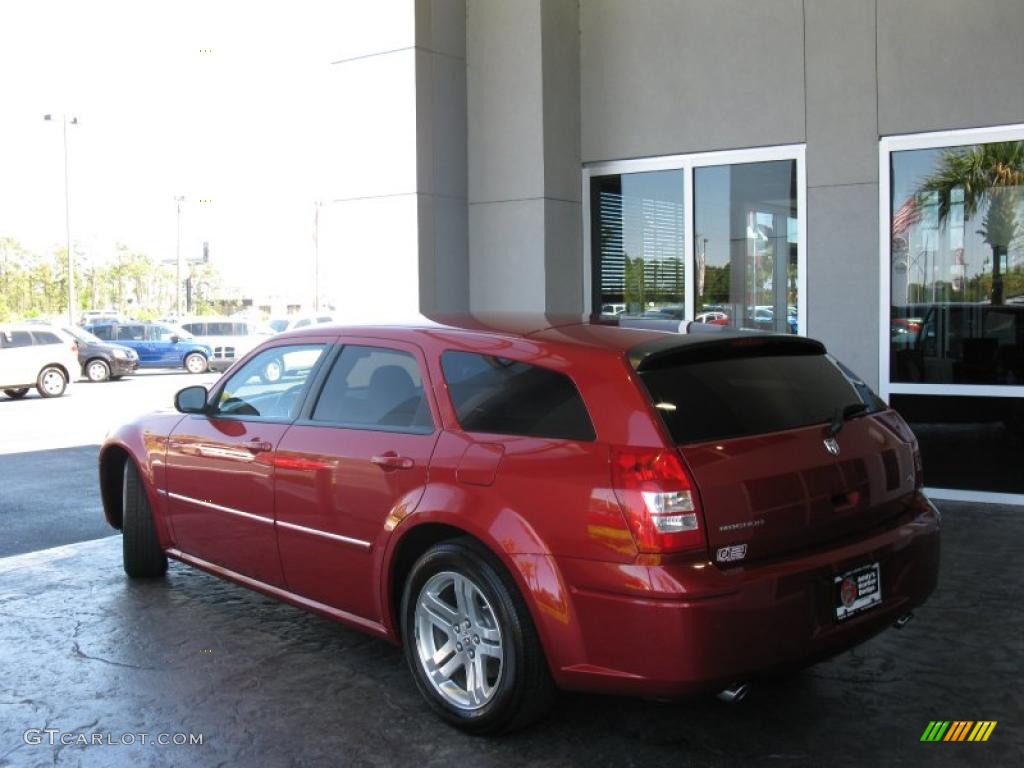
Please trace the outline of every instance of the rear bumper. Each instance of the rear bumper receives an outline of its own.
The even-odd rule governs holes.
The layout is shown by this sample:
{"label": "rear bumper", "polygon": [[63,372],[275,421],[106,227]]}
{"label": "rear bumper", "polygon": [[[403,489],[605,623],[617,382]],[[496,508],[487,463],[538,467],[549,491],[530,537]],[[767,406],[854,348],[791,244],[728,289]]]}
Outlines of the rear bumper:
{"label": "rear bumper", "polygon": [[[840,546],[769,563],[722,569],[707,561],[679,565],[641,566],[556,558],[571,597],[573,619],[561,632],[577,631],[577,637],[545,637],[553,673],[560,686],[567,689],[662,696],[722,688],[781,667],[805,665],[843,651],[870,638],[925,601],[937,584],[940,546],[938,511],[922,496],[917,508],[898,526]],[[883,603],[839,624],[834,619],[834,576],[872,562],[879,562]]]}

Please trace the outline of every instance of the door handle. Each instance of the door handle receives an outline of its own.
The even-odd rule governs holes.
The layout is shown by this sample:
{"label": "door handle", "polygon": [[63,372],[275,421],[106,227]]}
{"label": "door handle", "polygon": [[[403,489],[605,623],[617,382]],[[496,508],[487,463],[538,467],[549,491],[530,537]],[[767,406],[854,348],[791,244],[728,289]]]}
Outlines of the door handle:
{"label": "door handle", "polygon": [[254,438],[250,442],[246,444],[246,448],[253,453],[268,452],[273,450],[273,446],[270,442],[262,440],[258,438]]}
{"label": "door handle", "polygon": [[392,451],[383,454],[371,457],[371,463],[382,467],[385,471],[401,469],[409,469],[414,466],[414,462],[411,458],[400,456]]}

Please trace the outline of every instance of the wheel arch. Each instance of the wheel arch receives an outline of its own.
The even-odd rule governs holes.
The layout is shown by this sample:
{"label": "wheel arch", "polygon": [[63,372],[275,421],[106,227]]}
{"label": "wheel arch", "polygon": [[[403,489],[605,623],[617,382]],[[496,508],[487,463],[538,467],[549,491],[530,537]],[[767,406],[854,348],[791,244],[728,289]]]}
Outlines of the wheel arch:
{"label": "wheel arch", "polygon": [[123,496],[121,492],[124,469],[128,460],[134,460],[129,452],[124,446],[117,444],[112,444],[103,448],[99,457],[99,482],[104,515],[108,523],[116,529],[121,530],[123,523]]}
{"label": "wheel arch", "polygon": [[401,602],[404,586],[416,560],[431,547],[444,541],[462,538],[470,539],[493,556],[510,576],[525,604],[536,629],[550,670],[558,678],[558,669],[579,653],[582,641],[577,623],[572,618],[572,605],[568,588],[551,554],[519,554],[510,550],[509,540],[492,538],[484,530],[472,530],[459,520],[445,519],[415,513],[392,534],[392,543],[385,554],[381,573],[382,595],[382,616],[390,637],[401,643]]}

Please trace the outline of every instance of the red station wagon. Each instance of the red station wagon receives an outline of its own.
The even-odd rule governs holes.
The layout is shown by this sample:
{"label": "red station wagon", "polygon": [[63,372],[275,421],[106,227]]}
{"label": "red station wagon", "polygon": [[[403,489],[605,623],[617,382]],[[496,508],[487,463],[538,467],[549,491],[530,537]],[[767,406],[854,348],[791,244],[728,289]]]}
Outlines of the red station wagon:
{"label": "red station wagon", "polygon": [[680,335],[518,315],[405,327],[315,327],[275,336],[241,359],[210,391],[193,385],[177,393],[177,411],[151,415],[115,430],[100,451],[99,466],[105,518],[123,532],[124,568],[130,577],[161,576],[168,556],[402,645],[417,686],[431,707],[447,721],[474,732],[499,732],[523,725],[545,713],[558,689],[665,697],[704,690],[739,699],[749,681],[770,670],[806,665],[855,646],[891,625],[901,625],[935,588],[939,563],[939,513],[921,492],[922,470],[916,440],[904,421],[816,341],[794,336],[733,332]]}

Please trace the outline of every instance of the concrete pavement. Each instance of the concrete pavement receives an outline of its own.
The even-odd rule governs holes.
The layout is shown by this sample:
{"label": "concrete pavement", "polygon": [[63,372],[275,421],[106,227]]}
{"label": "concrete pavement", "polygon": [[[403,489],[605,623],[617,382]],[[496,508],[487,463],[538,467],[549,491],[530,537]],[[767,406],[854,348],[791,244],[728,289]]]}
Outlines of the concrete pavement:
{"label": "concrete pavement", "polygon": [[[121,572],[119,537],[0,559],[0,766],[218,766],[546,766],[870,766],[1024,765],[1024,699],[1020,686],[1024,611],[1021,601],[1024,518],[1016,508],[946,503],[940,589],[904,630],[887,632],[863,646],[794,677],[757,687],[743,703],[732,707],[705,697],[669,704],[597,696],[563,695],[551,717],[530,730],[501,739],[471,738],[442,725],[422,706],[397,648],[176,563],[162,580],[131,583]],[[127,733],[202,735],[203,745],[77,744],[25,744],[25,730],[46,728],[119,740]],[[921,743],[920,738],[929,720],[997,720],[998,724],[987,743]]]}

